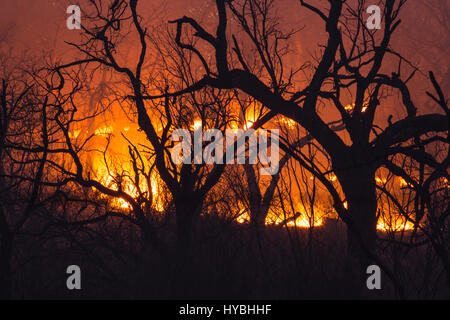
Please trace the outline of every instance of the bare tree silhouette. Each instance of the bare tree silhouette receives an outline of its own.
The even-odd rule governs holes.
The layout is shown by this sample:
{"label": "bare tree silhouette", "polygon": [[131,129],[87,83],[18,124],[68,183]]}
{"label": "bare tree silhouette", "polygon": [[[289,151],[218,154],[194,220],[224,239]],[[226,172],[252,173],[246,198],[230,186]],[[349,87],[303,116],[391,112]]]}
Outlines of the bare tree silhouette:
{"label": "bare tree silhouette", "polygon": [[[389,75],[385,73],[383,63],[388,55],[404,59],[390,47],[391,38],[400,23],[398,16],[405,1],[386,0],[383,4],[383,28],[379,33],[367,29],[364,18],[365,1],[359,1],[353,6],[343,1],[329,1],[329,7],[325,9],[300,0],[300,5],[318,16],[323,22],[328,38],[310,81],[304,88],[296,88],[290,77],[293,73],[285,73],[279,53],[279,42],[290,38],[278,29],[272,14],[273,1],[234,1],[216,0],[218,18],[215,34],[210,33],[194,19],[186,16],[170,22],[177,26],[176,39],[180,47],[196,54],[203,65],[205,73],[196,83],[179,91],[163,95],[172,97],[206,87],[238,89],[255,98],[275,114],[280,114],[297,122],[311,134],[328,154],[332,162],[333,169],[344,192],[348,205],[348,210],[343,205],[343,201],[336,192],[332,192],[335,209],[349,226],[349,244],[352,251],[365,266],[371,260],[366,253],[375,252],[377,205],[375,174],[376,169],[386,164],[387,157],[398,152],[396,146],[407,143],[411,149],[421,135],[434,132],[444,132],[448,130],[448,120],[446,115],[437,114],[417,115],[417,109],[412,100],[407,84],[414,71],[402,79],[400,67]],[[400,93],[405,114],[383,128],[375,122],[375,115],[382,105],[380,95],[383,88],[392,88]],[[327,124],[321,117],[317,107],[320,102],[327,103],[328,108],[336,108],[351,140],[349,145],[336,133]],[[261,75],[254,74],[248,64],[250,51],[238,44],[243,42],[250,43],[264,71]],[[193,29],[194,37],[209,45],[203,51],[192,43],[183,42],[183,37],[188,27]],[[238,35],[229,35],[236,21],[241,31]],[[206,51],[215,58],[214,63],[208,63],[202,53]],[[343,92],[351,92],[353,103],[344,103],[350,97]],[[149,96],[145,99],[154,99],[158,96]]]}
{"label": "bare tree silhouette", "polygon": [[[326,43],[310,41],[314,48],[309,62],[297,39],[308,27],[291,28],[278,11],[283,5],[274,0],[215,0],[200,10],[185,8],[193,17],[184,16],[161,25],[147,19],[138,0],[85,1],[80,42],[67,42],[71,58],[30,59],[27,63],[9,60],[8,53],[0,52],[0,298],[8,298],[33,275],[14,276],[17,268],[46,275],[46,280],[35,280],[42,288],[30,291],[29,296],[67,295],[59,270],[79,259],[92,281],[85,297],[111,296],[130,297],[329,297],[335,295],[366,298],[366,266],[377,263],[390,280],[374,297],[442,297],[450,287],[449,234],[449,114],[445,66],[437,76],[429,71],[430,93],[413,86],[411,81],[420,70],[394,47],[406,0],[384,0],[377,3],[382,9],[382,29],[369,30],[366,24],[368,0],[297,1],[290,10],[307,14],[323,28],[313,30]],[[227,166],[224,153],[222,163],[197,162],[212,142],[203,141],[198,151],[193,145],[191,162],[177,163],[171,158],[173,130],[184,129],[192,139],[209,129],[241,129],[260,135],[263,129],[278,128],[280,152],[278,171],[271,176],[261,176],[262,162]],[[445,8],[445,1],[425,2],[433,10]],[[6,41],[7,33],[0,32],[0,45]],[[246,153],[250,144],[245,139]]]}

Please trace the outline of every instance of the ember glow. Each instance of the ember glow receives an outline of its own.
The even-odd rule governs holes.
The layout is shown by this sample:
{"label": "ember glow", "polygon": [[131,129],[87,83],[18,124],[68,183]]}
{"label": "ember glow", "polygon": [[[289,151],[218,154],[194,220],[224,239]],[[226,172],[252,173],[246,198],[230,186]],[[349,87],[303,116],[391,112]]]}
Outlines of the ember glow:
{"label": "ember glow", "polygon": [[401,218],[400,216],[399,216],[388,219],[380,219],[378,223],[377,224],[377,229],[381,231],[388,232],[392,232],[409,231],[414,229],[414,224],[411,222]]}
{"label": "ember glow", "polygon": [[[118,190],[120,185],[122,190],[131,197],[137,199],[141,193],[145,194],[149,193],[147,181],[142,180],[139,187],[140,188],[140,194],[129,175],[129,174],[124,175],[128,178],[123,178],[123,173],[131,173],[132,172],[132,168],[130,164],[122,163],[120,168],[115,167],[115,169],[108,168],[101,160],[94,162],[93,171],[96,172],[96,179],[103,185],[114,190]],[[150,179],[152,199],[152,205],[155,210],[159,212],[163,212],[165,208],[164,207],[162,196],[158,193],[158,181],[157,177],[154,173]],[[121,209],[132,209],[131,205],[123,198],[111,198],[111,204],[114,208]],[[119,181],[119,176],[123,180]],[[121,174],[117,173],[120,169]],[[103,196],[107,199],[110,197]]]}

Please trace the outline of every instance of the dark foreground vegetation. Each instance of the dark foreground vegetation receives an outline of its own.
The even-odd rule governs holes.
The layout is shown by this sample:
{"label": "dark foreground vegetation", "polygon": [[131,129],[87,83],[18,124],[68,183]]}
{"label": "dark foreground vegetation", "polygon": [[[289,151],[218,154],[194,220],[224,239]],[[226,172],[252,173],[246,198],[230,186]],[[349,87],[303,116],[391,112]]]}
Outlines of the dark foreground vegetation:
{"label": "dark foreground vegetation", "polygon": [[[335,220],[328,220],[324,226],[312,229],[269,226],[263,235],[257,237],[250,226],[213,219],[202,221],[196,242],[191,251],[180,256],[173,241],[171,226],[167,227],[167,255],[163,257],[151,249],[143,247],[139,232],[134,228],[125,228],[119,237],[116,233],[119,222],[112,219],[91,230],[83,228],[73,228],[61,234],[50,232],[46,238],[21,237],[17,240],[18,254],[14,259],[13,298],[22,299],[337,299],[390,299],[399,298],[396,290],[386,275],[382,273],[382,290],[360,292],[359,276],[350,272],[347,267],[347,251],[345,226]],[[445,276],[437,258],[428,247],[410,248],[392,246],[387,244],[381,258],[386,261],[395,261],[394,275],[399,279],[406,298],[413,299],[441,299],[449,296]],[[82,290],[68,291],[66,285],[66,267],[72,264],[79,265],[82,271]],[[380,233],[388,242],[386,234]]]}

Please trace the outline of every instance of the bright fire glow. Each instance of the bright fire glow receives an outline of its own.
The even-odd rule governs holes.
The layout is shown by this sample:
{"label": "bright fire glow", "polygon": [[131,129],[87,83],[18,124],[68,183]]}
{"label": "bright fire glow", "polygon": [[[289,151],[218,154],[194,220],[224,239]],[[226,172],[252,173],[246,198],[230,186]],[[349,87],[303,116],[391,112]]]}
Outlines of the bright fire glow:
{"label": "bright fire glow", "polygon": [[382,184],[384,184],[388,181],[384,178],[376,177],[375,179],[377,183]]}
{"label": "bright fire glow", "polygon": [[293,120],[285,117],[281,117],[279,120],[279,123],[286,126],[288,129],[292,129],[295,128],[296,124],[297,123]]}
{"label": "bright fire glow", "polygon": [[104,126],[95,130],[95,135],[103,136],[107,136],[113,133],[113,127],[111,126]]}
{"label": "bright fire glow", "polygon": [[[285,225],[289,227],[308,228],[313,227],[311,226],[318,227],[323,226],[324,222],[323,217],[319,216],[315,216],[313,221],[308,217],[306,215],[302,215],[294,220],[292,220],[288,221]],[[279,218],[272,219],[268,217],[265,224],[268,225],[280,225],[284,222],[283,219]]]}
{"label": "bright fire glow", "polygon": [[250,221],[250,217],[247,211],[246,213],[245,210],[243,210],[240,212],[244,211],[243,213],[239,215],[236,221],[241,224],[248,223]]}
{"label": "bright fire glow", "polygon": [[[302,215],[295,220],[291,220],[286,223],[286,226],[290,227],[307,228],[311,227],[310,219],[306,215]],[[275,218],[267,217],[264,225],[280,225],[284,222],[283,219],[277,217]],[[246,212],[237,217],[236,221],[241,224],[248,223],[250,222],[250,218],[247,212]],[[322,226],[324,223],[323,218],[319,216],[314,217],[313,226],[316,227]]]}
{"label": "bright fire glow", "polygon": [[[408,231],[414,229],[414,224],[406,219],[399,215],[391,215],[388,217],[380,217],[380,218],[377,224],[377,230],[384,232],[389,232]],[[294,220],[293,219],[284,224],[289,227],[306,228],[311,228],[311,222],[309,217],[303,214],[301,216]],[[266,219],[265,225],[279,225],[283,224],[284,220],[278,217],[272,217],[268,216]],[[320,227],[324,225],[324,216],[319,214],[314,217],[313,226],[316,227]],[[246,212],[239,216],[236,220],[239,224],[245,224],[250,222],[249,214]],[[346,200],[343,204],[345,208],[348,208],[348,204]]]}
{"label": "bright fire glow", "polygon": [[[353,103],[351,104],[350,104],[344,107],[345,110],[349,112],[353,110],[355,106],[355,104]],[[364,113],[368,108],[368,104],[366,103],[364,103],[361,109],[361,112]]]}
{"label": "bright fire glow", "polygon": [[388,232],[406,231],[414,229],[414,224],[411,222],[406,220],[402,217],[398,215],[391,215],[388,219],[388,217],[385,218],[381,217],[378,222],[377,225],[377,229],[381,231]]}
{"label": "bright fire glow", "polygon": [[304,215],[302,215],[299,217],[294,221],[289,221],[287,224],[287,226],[291,227],[308,228],[313,227],[311,226],[318,227],[323,225],[323,219],[320,217],[315,217],[313,223],[311,224],[312,220],[311,222],[310,219]]}
{"label": "bright fire glow", "polygon": [[255,113],[254,110],[248,110],[246,113],[245,119],[246,121],[244,125],[243,124],[243,129],[246,130],[252,128],[258,117]]}
{"label": "bright fire glow", "polygon": [[79,135],[81,132],[81,130],[74,130],[71,132],[69,132],[69,138],[74,139],[76,139]]}
{"label": "bright fire glow", "polygon": [[194,121],[193,128],[194,130],[198,130],[201,129],[202,125],[202,120],[201,120],[198,119]]}
{"label": "bright fire glow", "polygon": [[[118,190],[118,187],[114,177],[113,173],[109,172],[104,165],[100,165],[97,169],[97,178],[100,183],[106,187],[110,188],[114,190]],[[151,179],[151,189],[153,200],[152,205],[156,211],[161,212],[164,210],[164,206],[162,200],[159,196],[158,191],[158,182],[155,175],[152,175],[150,181]],[[140,195],[137,189],[132,183],[126,179],[122,183],[122,190],[126,193],[133,198],[137,198]],[[112,206],[117,208],[128,209],[132,208],[130,204],[124,199],[120,198],[113,198],[111,201]],[[141,180],[140,186],[141,192],[145,193],[149,191],[145,182]]]}
{"label": "bright fire glow", "polygon": [[399,182],[401,187],[412,187],[412,184],[411,184],[407,182],[402,178],[400,176],[400,182]]}
{"label": "bright fire glow", "polygon": [[253,126],[254,122],[255,121],[247,121],[245,125],[244,126],[244,130],[248,130],[249,129]]}

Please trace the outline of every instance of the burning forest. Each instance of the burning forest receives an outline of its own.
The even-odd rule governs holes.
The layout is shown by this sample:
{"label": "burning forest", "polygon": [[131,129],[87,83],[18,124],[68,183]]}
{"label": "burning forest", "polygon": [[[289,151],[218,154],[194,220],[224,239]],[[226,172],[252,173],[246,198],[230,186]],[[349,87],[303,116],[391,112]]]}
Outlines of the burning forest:
{"label": "burning forest", "polygon": [[450,297],[449,124],[450,55],[449,4],[447,0],[406,1],[330,0],[313,1],[267,0],[149,1],[127,0],[57,2],[20,0],[1,5],[0,49],[0,299],[444,299]]}

